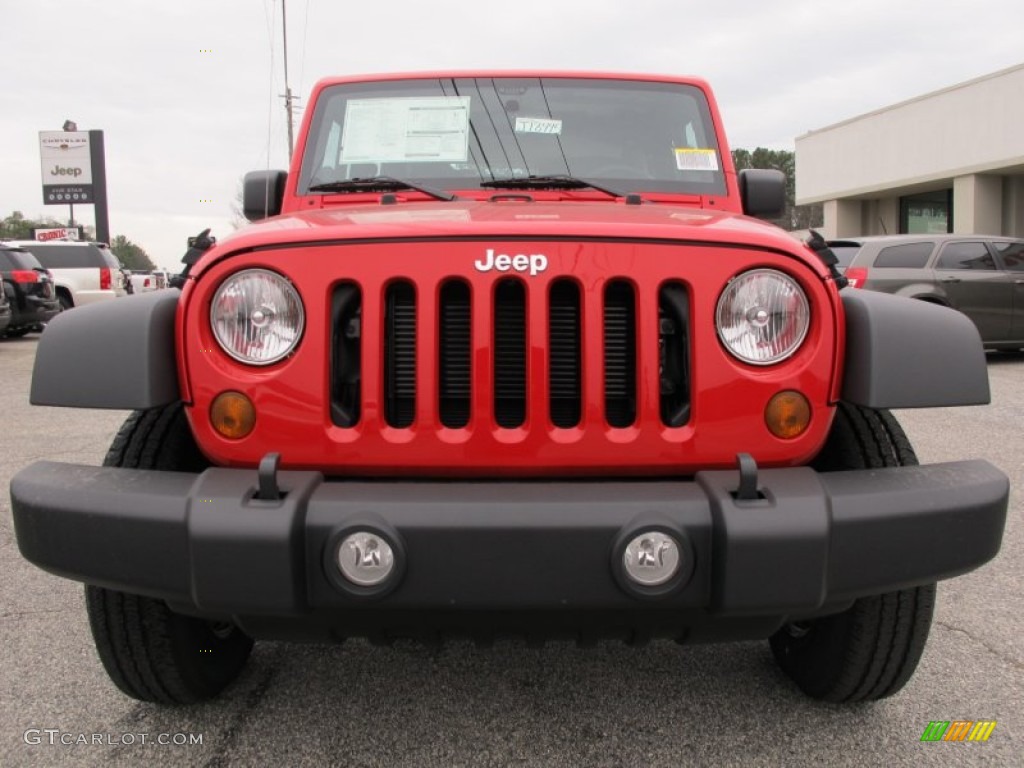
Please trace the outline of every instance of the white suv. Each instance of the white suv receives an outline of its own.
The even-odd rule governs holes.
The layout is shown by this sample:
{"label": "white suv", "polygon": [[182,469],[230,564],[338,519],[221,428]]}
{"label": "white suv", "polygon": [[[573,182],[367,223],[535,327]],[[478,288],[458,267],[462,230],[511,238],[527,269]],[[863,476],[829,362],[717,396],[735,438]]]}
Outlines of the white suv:
{"label": "white suv", "polygon": [[7,242],[32,252],[43,266],[52,273],[58,297],[64,310],[70,308],[126,295],[125,280],[120,262],[106,244],[82,241],[44,241],[22,240]]}

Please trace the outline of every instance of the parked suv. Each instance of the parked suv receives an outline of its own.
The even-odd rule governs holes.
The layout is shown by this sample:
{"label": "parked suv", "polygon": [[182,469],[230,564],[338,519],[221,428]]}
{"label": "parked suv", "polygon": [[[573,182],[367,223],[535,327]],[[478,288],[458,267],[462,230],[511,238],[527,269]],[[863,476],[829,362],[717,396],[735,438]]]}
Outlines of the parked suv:
{"label": "parked suv", "polygon": [[256,639],[317,640],[519,636],[640,641],[656,636],[692,642],[767,639],[781,668],[811,697],[848,702],[888,697],[911,678],[930,630],[937,581],[971,571],[994,557],[1001,543],[1009,492],[1007,476],[982,459],[921,466],[890,408],[974,405],[990,400],[986,362],[976,328],[955,310],[843,286],[823,239],[804,244],[763,220],[785,207],[785,176],[770,170],[735,171],[712,91],[699,79],[629,74],[446,72],[323,80],[315,87],[290,171],[254,171],[243,183],[244,212],[254,223],[214,243],[206,231],[190,244],[182,290],[154,291],[59,316],[41,336],[30,398],[40,405],[133,409],[100,468],[41,461],[19,471],[10,487],[20,551],[38,566],[83,583],[95,647],[113,682],[131,697],[170,704],[208,699],[238,675]]}
{"label": "parked suv", "polygon": [[3,291],[11,303],[11,319],[5,333],[9,336],[20,336],[34,330],[39,330],[62,309],[56,294],[51,275],[29,251],[0,244],[0,277],[3,283]]}
{"label": "parked suv", "polygon": [[121,263],[106,244],[87,241],[44,241],[25,240],[6,242],[32,252],[43,266],[51,272],[55,283],[57,296],[64,309],[93,303],[127,295]]}
{"label": "parked suv", "polygon": [[976,324],[986,348],[1014,350],[1024,347],[1024,240],[1004,237],[972,235],[895,235],[832,240],[829,244],[839,261],[851,286],[905,296],[951,307],[965,313]]}

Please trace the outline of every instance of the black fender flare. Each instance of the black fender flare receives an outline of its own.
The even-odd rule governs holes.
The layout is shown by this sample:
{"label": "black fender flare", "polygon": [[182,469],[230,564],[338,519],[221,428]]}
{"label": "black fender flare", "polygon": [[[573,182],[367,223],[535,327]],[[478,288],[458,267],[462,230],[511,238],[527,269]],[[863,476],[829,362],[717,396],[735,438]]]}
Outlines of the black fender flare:
{"label": "black fender flare", "polygon": [[180,399],[175,354],[175,321],[180,290],[166,289],[78,307],[59,314],[49,322],[38,343],[31,384],[30,402],[35,405],[112,409],[146,409],[170,404]]}
{"label": "black fender flare", "polygon": [[845,289],[841,294],[846,323],[846,353],[841,398],[849,402],[870,408],[919,408],[986,404],[991,402],[986,358],[980,335],[974,323],[959,311],[934,303],[862,289]]}

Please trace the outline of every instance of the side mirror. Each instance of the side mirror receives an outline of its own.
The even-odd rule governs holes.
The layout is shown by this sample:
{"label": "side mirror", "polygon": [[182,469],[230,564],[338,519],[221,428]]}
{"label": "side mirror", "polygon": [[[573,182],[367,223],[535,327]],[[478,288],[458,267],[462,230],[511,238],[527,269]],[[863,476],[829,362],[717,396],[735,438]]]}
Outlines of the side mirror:
{"label": "side mirror", "polygon": [[739,172],[739,188],[743,210],[746,215],[764,218],[776,218],[784,213],[786,201],[786,176],[782,171],[766,169],[746,169]]}
{"label": "side mirror", "polygon": [[248,221],[255,221],[277,215],[281,211],[287,172],[277,170],[275,171],[256,171],[247,173],[244,178],[243,187],[243,214]]}

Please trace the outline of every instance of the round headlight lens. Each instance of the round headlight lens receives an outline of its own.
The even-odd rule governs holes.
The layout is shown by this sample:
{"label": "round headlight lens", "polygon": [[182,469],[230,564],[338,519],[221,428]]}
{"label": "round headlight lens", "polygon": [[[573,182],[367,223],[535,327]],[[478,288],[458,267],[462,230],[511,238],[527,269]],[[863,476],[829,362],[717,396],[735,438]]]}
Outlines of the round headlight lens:
{"label": "round headlight lens", "polygon": [[783,273],[769,269],[757,269],[739,275],[728,284],[719,300],[716,313],[716,321],[719,337],[732,355],[745,362],[755,365],[770,365],[786,359],[795,353],[805,338],[809,329],[810,313],[807,297],[795,280]]}
{"label": "round headlight lens", "polygon": [[211,325],[217,342],[228,355],[241,362],[253,365],[267,365],[279,361],[292,352],[300,340],[304,326],[304,309],[298,293],[289,281],[277,273],[262,269],[251,269],[239,272],[223,282],[214,295],[211,308]]}

